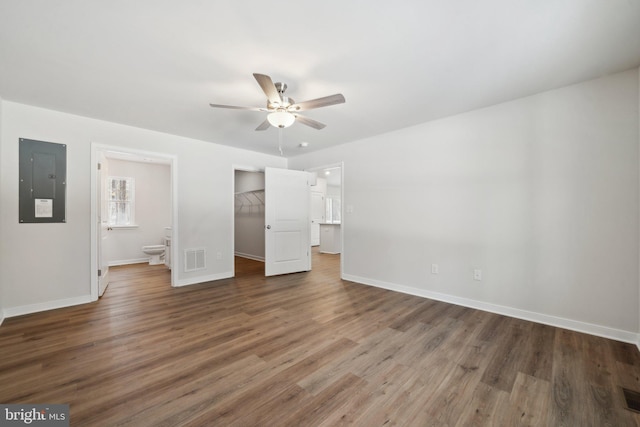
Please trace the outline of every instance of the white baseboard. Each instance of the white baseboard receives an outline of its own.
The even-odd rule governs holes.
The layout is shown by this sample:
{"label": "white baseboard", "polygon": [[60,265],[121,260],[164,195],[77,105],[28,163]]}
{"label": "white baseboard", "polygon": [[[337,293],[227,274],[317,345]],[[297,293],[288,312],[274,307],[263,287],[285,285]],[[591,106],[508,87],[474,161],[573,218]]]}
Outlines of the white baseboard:
{"label": "white baseboard", "polygon": [[5,318],[4,311],[5,310],[0,309],[0,326],[1,326]]}
{"label": "white baseboard", "polygon": [[224,279],[231,278],[233,277],[233,272],[223,272],[225,273],[220,273],[207,276],[202,276],[186,279],[179,280],[172,286],[179,287],[192,285],[206,282]]}
{"label": "white baseboard", "polygon": [[4,310],[4,314],[7,318],[55,309],[88,303],[92,302],[90,294],[85,296],[70,298],[52,301],[7,308]]}
{"label": "white baseboard", "polygon": [[236,256],[257,261],[264,262],[266,258],[258,256],[255,255],[238,252],[235,252],[235,256]]}
{"label": "white baseboard", "polygon": [[344,274],[343,279],[363,284],[412,295],[485,311],[543,324],[624,342],[634,344],[640,349],[640,334],[613,328],[544,314],[470,299],[416,288],[353,275]]}
{"label": "white baseboard", "polygon": [[127,265],[132,264],[147,263],[149,262],[149,258],[137,258],[139,259],[118,260],[114,261],[110,261],[108,264],[110,267],[113,266]]}

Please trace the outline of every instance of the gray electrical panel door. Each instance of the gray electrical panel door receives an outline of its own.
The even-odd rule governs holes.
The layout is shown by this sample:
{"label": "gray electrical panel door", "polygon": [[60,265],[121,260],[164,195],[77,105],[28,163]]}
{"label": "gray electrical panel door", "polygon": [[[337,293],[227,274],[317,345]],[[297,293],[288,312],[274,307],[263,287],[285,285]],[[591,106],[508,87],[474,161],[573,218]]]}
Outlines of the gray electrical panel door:
{"label": "gray electrical panel door", "polygon": [[20,138],[19,147],[19,223],[52,223],[65,222],[66,208],[66,145]]}

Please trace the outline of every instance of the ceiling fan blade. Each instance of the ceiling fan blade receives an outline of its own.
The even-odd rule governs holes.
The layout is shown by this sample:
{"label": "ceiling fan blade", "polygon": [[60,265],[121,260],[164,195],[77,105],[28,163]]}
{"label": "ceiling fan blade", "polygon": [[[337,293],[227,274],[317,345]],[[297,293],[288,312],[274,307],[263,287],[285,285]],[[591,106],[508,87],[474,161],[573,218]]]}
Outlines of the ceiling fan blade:
{"label": "ceiling fan blade", "polygon": [[302,124],[306,125],[319,130],[324,128],[326,125],[322,123],[304,116],[299,115],[295,113],[296,121],[301,123]]}
{"label": "ceiling fan blade", "polygon": [[282,101],[278,92],[272,80],[269,76],[261,74],[255,73],[253,75],[267,97],[268,101],[272,104],[281,104]]}
{"label": "ceiling fan blade", "polygon": [[265,108],[255,107],[249,107],[235,106],[218,104],[214,104],[210,103],[209,105],[214,108],[218,108],[235,109],[242,110],[259,111],[263,112],[265,111],[269,111]]}
{"label": "ceiling fan blade", "polygon": [[254,130],[259,131],[263,131],[267,129],[271,126],[268,120],[266,119]]}
{"label": "ceiling fan blade", "polygon": [[288,107],[288,110],[293,112],[298,111],[303,111],[322,107],[344,103],[346,98],[341,94],[336,94],[303,102],[294,104]]}

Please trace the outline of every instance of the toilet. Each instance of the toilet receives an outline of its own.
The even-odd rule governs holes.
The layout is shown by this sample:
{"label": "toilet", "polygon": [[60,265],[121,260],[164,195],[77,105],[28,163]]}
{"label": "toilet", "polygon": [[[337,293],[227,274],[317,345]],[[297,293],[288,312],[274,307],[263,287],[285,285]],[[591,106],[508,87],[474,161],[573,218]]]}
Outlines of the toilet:
{"label": "toilet", "polygon": [[142,251],[146,254],[150,256],[149,265],[155,265],[164,264],[164,261],[160,259],[165,253],[165,245],[149,245],[142,247]]}

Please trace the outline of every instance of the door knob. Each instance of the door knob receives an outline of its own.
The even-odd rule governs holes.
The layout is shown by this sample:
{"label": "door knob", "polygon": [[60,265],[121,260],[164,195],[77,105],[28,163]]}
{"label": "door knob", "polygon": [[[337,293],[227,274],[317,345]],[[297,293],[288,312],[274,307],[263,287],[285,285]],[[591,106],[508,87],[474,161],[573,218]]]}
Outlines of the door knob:
{"label": "door knob", "polygon": [[271,229],[271,227],[272,226],[268,225],[267,224],[266,229]]}

